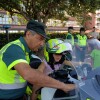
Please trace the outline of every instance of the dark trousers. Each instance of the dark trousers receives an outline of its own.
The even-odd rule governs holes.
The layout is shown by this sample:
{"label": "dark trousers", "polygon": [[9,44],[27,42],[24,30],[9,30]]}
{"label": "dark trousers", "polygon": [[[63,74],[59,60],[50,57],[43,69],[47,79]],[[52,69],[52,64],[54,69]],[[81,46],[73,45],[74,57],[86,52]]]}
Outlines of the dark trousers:
{"label": "dark trousers", "polygon": [[86,53],[86,47],[81,47],[82,50],[78,49],[80,48],[75,48],[76,61],[80,61],[84,62],[85,57]]}
{"label": "dark trousers", "polygon": [[23,95],[22,97],[15,99],[0,99],[1,100],[26,100]]}

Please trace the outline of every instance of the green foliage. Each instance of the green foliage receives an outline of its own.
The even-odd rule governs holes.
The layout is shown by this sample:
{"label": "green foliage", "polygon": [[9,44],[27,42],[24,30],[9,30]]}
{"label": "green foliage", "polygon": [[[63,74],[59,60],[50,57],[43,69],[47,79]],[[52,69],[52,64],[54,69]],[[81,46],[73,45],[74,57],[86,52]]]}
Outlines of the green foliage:
{"label": "green foliage", "polygon": [[90,21],[91,17],[86,15],[89,13],[95,13],[96,10],[100,8],[100,1],[96,0],[69,0],[69,5],[67,9],[66,10],[67,13],[72,16],[75,17],[80,24],[83,25],[85,21],[86,22],[89,18]]}
{"label": "green foliage", "polygon": [[66,34],[68,33],[54,33],[47,35],[51,38],[49,39],[54,38],[60,38],[65,39],[66,38]]}
{"label": "green foliage", "polygon": [[[7,38],[7,34],[3,34],[5,33],[1,34],[0,32],[0,48],[6,44],[8,43]],[[17,39],[21,36],[23,36],[23,33],[12,33],[10,34],[9,35],[9,42],[13,41],[13,40]]]}
{"label": "green foliage", "polygon": [[12,16],[13,13],[20,14],[27,20],[32,19],[34,19],[42,22],[43,20],[43,23],[46,23],[48,19],[53,18],[62,20],[66,20],[68,19],[66,15],[66,13],[71,16],[73,16],[77,18],[78,20],[81,16],[81,19],[84,13],[85,15],[89,12],[90,12],[94,13],[96,9],[99,9],[100,8],[99,4],[100,6],[100,0],[0,0],[0,8],[5,9],[3,10],[9,11]]}
{"label": "green foliage", "polygon": [[[53,34],[48,34],[48,37],[51,38],[60,38],[65,39],[67,33],[51,33]],[[7,39],[7,35],[5,34],[0,34],[0,48],[4,46],[4,45],[8,43]],[[10,42],[17,39],[21,36],[23,36],[23,33],[13,33],[9,34],[9,42]]]}
{"label": "green foliage", "polygon": [[[55,32],[51,34],[47,34],[50,39],[55,38],[67,39],[66,38],[67,32],[61,33],[55,33]],[[6,34],[0,34],[0,48],[4,46],[4,45],[8,43]],[[23,33],[17,33],[17,34],[15,33],[11,34],[13,33],[9,34],[9,42],[10,42],[17,39],[21,36],[23,36]],[[79,34],[77,33],[79,32],[75,33],[75,34]],[[100,39],[99,38],[99,40],[100,40]]]}

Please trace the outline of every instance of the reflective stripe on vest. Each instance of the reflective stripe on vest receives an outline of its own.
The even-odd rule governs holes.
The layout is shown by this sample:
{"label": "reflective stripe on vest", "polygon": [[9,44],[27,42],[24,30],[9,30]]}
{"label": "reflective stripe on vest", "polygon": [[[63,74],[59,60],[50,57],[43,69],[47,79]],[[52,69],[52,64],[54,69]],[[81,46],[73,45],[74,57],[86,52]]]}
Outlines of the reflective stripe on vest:
{"label": "reflective stripe on vest", "polygon": [[0,89],[19,89],[25,87],[27,84],[27,82],[23,83],[19,83],[11,84],[4,84],[0,83]]}

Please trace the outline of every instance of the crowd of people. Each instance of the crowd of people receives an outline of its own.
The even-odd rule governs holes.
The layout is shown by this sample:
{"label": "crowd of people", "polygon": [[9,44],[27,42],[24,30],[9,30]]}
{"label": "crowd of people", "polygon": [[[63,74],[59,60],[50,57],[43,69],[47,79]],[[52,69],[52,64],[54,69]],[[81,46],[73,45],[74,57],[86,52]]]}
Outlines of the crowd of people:
{"label": "crowd of people", "polygon": [[88,42],[92,40],[93,41],[97,43],[98,45],[99,41],[98,38],[99,40],[99,34],[100,33],[96,32],[96,30],[94,26],[93,29],[90,33],[85,33],[85,31],[86,31],[84,27],[81,27],[79,31],[80,32],[76,34],[74,31],[74,28],[72,27],[68,27],[68,33],[66,37],[66,41],[70,42],[72,44],[74,56],[76,61],[84,62],[86,57],[87,52],[88,54],[88,48],[90,47],[88,47],[90,43],[94,43],[92,42]]}
{"label": "crowd of people", "polygon": [[[22,100],[24,95],[26,91],[27,83],[28,82],[39,87],[48,87],[60,89],[66,92],[67,92],[76,88],[75,84],[66,84],[57,80],[56,80],[52,78],[47,75],[43,74],[40,70],[33,69],[29,64],[30,62],[30,58],[29,56],[30,52],[34,52],[38,51],[39,48],[44,45],[46,37],[47,38],[45,31],[45,26],[41,23],[37,22],[33,20],[30,20],[27,24],[25,32],[23,37],[20,37],[20,38],[5,45],[0,51],[0,87],[0,100]],[[46,65],[44,64],[46,63],[42,62],[39,67],[44,66]]]}
{"label": "crowd of people", "polygon": [[[50,99],[53,98],[53,94],[56,89],[59,89],[65,92],[67,92],[76,89],[76,85],[72,84],[64,83],[50,77],[49,76],[52,72],[59,69],[62,64],[68,65],[73,67],[73,64],[79,64],[79,62],[84,62],[84,61],[86,57],[86,51],[91,52],[90,56],[93,58],[93,66],[95,67],[99,67],[100,65],[96,63],[100,61],[94,61],[95,57],[95,55],[99,55],[98,60],[100,56],[100,50],[99,46],[96,50],[93,51],[91,44],[88,44],[87,40],[88,42],[87,36],[85,33],[85,28],[81,26],[79,34],[75,34],[74,32],[74,28],[72,27],[68,27],[68,33],[65,40],[56,38],[54,39],[49,39],[46,34],[45,30],[45,26],[41,23],[33,20],[30,20],[27,24],[25,32],[23,37],[20,37],[20,38],[5,45],[0,51],[0,100],[24,100],[23,96],[24,98],[25,93],[27,93],[31,96],[30,100],[37,100],[38,95],[36,92],[39,88],[44,87],[46,87],[41,90],[41,100],[47,100],[47,98],[44,98],[48,96],[48,100],[52,100]],[[36,56],[36,52],[43,47],[43,54],[42,59],[41,59]],[[31,84],[31,90],[27,87]],[[72,58],[73,59],[75,58],[74,62],[71,62]],[[75,72],[71,72],[73,76]],[[46,43],[44,42],[47,41]]]}

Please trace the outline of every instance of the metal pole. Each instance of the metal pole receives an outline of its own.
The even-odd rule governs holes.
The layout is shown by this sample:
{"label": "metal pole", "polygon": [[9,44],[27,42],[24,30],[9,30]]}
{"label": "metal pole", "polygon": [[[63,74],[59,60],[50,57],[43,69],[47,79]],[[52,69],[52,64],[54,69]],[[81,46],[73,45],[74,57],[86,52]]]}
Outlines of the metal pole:
{"label": "metal pole", "polygon": [[8,43],[9,41],[9,36],[8,29],[6,29],[5,28],[6,32],[7,38],[6,36]]}

